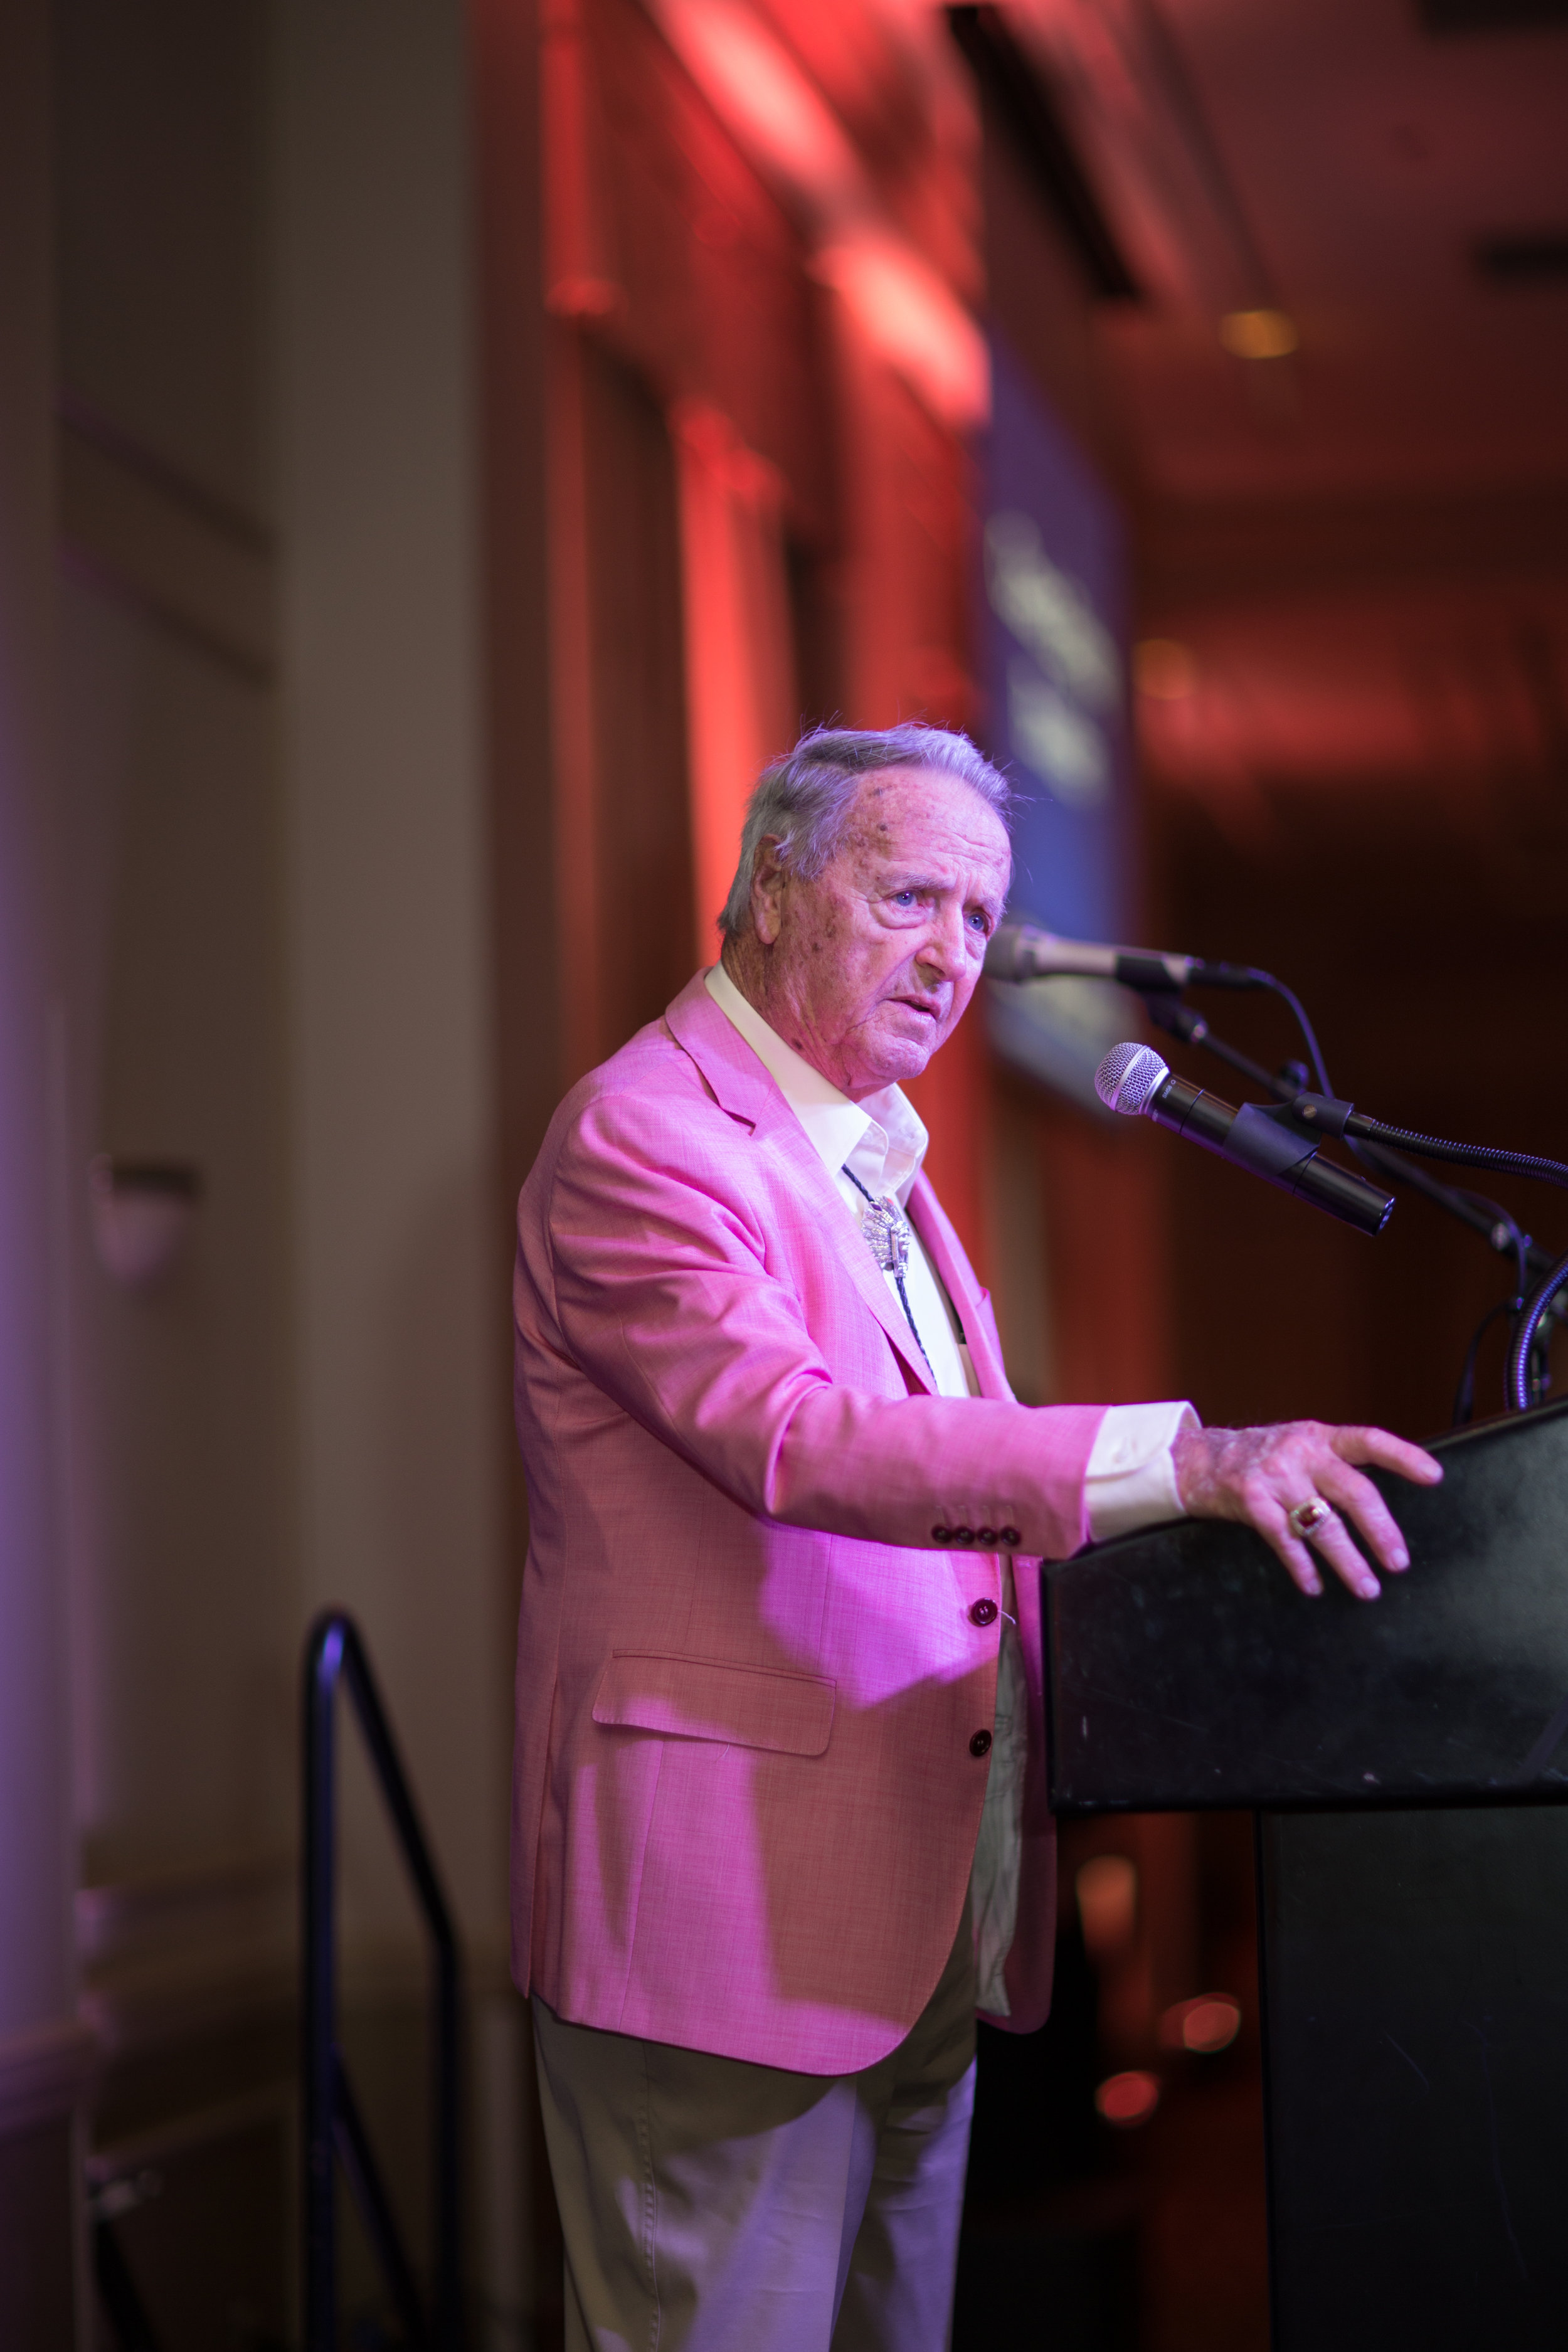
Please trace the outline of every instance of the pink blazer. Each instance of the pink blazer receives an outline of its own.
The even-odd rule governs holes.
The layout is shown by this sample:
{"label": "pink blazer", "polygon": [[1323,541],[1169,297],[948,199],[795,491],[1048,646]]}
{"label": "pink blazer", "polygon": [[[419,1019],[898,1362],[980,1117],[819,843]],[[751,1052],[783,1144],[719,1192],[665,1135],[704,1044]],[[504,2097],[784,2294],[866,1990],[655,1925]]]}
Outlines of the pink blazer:
{"label": "pink blazer", "polygon": [[[973,1748],[993,1719],[1000,1620],[976,1624],[973,1604],[999,1599],[1001,1529],[1017,1555],[1068,1556],[1088,1539],[1084,1474],[1103,1407],[1026,1408],[1010,1398],[991,1308],[931,1187],[919,1179],[909,1210],[962,1318],[982,1391],[978,1400],[941,1398],[833,1181],[771,1077],[697,976],[665,1013],[574,1088],[558,1110],[520,1201],[516,1302],[516,1422],[529,1484],[531,1534],[521,1609],[513,1823],[513,1972],[566,2020],[809,2073],[845,2074],[874,2063],[907,2033],[935,1986],[961,1918],[989,1767]],[[1055,1884],[1054,1838],[1041,1775],[1041,1628],[1033,1559],[1018,1559],[1017,1592],[1033,1716],[1019,1929],[1006,1971],[1014,2028],[1037,2026],[1048,2006]]]}

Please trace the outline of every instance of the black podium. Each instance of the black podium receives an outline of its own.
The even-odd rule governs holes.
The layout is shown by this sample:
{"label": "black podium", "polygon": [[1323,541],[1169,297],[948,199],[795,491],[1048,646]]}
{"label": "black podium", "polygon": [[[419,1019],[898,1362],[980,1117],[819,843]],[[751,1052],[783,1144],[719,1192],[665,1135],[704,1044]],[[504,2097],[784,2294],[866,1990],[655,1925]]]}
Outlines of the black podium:
{"label": "black podium", "polygon": [[1258,1812],[1273,2339],[1277,2352],[1381,2352],[1409,2344],[1427,2352],[1532,2352],[1568,2346],[1568,1427],[1567,1403],[1440,1441],[1446,1483],[1426,1491],[1379,1475],[1414,1559],[1374,1604],[1359,1603],[1333,1580],[1319,1601],[1300,1596],[1262,1541],[1246,1528],[1188,1521],[1117,1542],[1046,1571],[1048,1730],[1053,1805],[1059,1815],[1243,1806]]}

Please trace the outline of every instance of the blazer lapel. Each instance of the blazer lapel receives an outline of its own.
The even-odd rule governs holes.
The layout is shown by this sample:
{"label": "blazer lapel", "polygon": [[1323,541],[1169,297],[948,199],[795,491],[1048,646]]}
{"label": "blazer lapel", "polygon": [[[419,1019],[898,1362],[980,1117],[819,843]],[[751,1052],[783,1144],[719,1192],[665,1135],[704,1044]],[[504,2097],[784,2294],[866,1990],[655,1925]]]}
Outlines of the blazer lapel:
{"label": "blazer lapel", "polygon": [[786,1160],[793,1179],[807,1196],[828,1231],[844,1234],[843,1262],[863,1301],[883,1328],[908,1373],[921,1391],[935,1393],[931,1373],[914,1336],[836,1182],[780,1092],[772,1087],[780,1116],[759,1119],[755,1130],[758,1141],[766,1141]]}
{"label": "blazer lapel", "polygon": [[700,971],[667,1010],[665,1019],[674,1037],[699,1065],[721,1108],[752,1127],[756,1142],[774,1151],[786,1164],[791,1179],[831,1233],[843,1229],[842,1262],[864,1304],[882,1328],[910,1377],[923,1391],[935,1392],[930,1373],[918,1345],[865,1241],[857,1231],[844,1198],[770,1073],[710,995]]}
{"label": "blazer lapel", "polygon": [[983,1315],[975,1279],[950,1223],[922,1171],[911,1191],[907,1212],[959,1314],[982,1397],[1010,1401],[1011,1393],[1004,1368],[990,1339],[988,1318]]}
{"label": "blazer lapel", "polygon": [[781,1094],[762,1062],[707,991],[704,971],[699,971],[667,1009],[663,1020],[677,1042],[696,1063],[721,1108],[754,1127],[774,1103],[789,1112]]}

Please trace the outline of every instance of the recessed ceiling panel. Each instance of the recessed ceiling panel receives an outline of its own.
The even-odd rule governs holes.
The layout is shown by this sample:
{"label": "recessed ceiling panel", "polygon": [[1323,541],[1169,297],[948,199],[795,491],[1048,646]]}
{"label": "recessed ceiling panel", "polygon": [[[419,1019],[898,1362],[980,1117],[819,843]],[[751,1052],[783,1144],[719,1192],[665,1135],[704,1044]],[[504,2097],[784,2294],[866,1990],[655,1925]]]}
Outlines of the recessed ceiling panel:
{"label": "recessed ceiling panel", "polygon": [[1568,228],[1544,232],[1497,236],[1482,241],[1474,251],[1475,265],[1481,277],[1491,284],[1506,288],[1568,285]]}

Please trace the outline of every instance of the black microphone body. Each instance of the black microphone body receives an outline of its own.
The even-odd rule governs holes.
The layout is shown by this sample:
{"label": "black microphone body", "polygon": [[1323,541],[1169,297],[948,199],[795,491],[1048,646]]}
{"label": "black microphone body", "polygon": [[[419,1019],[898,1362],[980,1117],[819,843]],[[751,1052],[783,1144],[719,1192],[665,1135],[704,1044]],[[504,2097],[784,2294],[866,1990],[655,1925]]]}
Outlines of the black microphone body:
{"label": "black microphone body", "polygon": [[1318,1159],[1316,1139],[1291,1123],[1289,1108],[1268,1109],[1254,1104],[1237,1108],[1173,1075],[1153,1049],[1128,1043],[1112,1049],[1097,1071],[1096,1087],[1108,1108],[1126,1115],[1142,1115],[1363,1232],[1381,1233],[1394,1207],[1394,1197],[1360,1177]]}
{"label": "black microphone body", "polygon": [[[1146,1115],[1176,1132],[1368,1234],[1381,1233],[1394,1207],[1394,1198],[1354,1174],[1320,1159],[1314,1147],[1279,1126],[1255,1106],[1244,1106],[1240,1111],[1220,1098],[1172,1074],[1147,1106]],[[1250,1111],[1288,1148],[1276,1167],[1261,1164],[1270,1153],[1262,1129],[1247,1118]],[[1305,1144],[1303,1157],[1291,1158],[1289,1152]]]}

